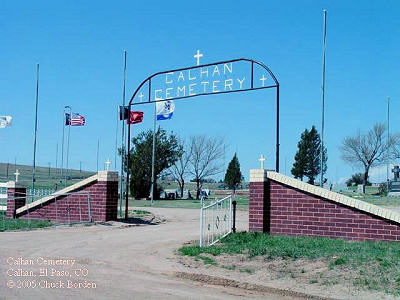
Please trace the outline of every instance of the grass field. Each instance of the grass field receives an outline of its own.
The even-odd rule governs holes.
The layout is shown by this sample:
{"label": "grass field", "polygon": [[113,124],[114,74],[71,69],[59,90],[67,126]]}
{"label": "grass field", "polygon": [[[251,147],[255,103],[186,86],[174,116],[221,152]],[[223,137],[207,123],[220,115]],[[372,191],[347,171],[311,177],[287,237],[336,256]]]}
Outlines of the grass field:
{"label": "grass field", "polygon": [[48,227],[53,225],[50,221],[46,220],[29,220],[31,221],[24,219],[14,219],[5,217],[5,213],[4,212],[0,212],[0,232],[11,230],[28,229],[41,228]]}
{"label": "grass field", "polygon": [[[243,232],[229,235],[218,244],[210,247],[186,246],[179,249],[180,254],[200,260],[204,263],[232,270],[239,269],[253,273],[257,271],[258,262],[254,268],[243,268],[240,264],[240,260],[235,260],[234,255],[246,255],[244,261],[250,261],[262,258],[265,263],[276,260],[286,261],[287,271],[288,276],[301,280],[305,276],[310,283],[331,284],[339,284],[344,280],[351,283],[355,286],[388,293],[400,296],[400,242],[356,242],[323,238],[275,236],[264,234]],[[313,270],[306,271],[302,266],[311,265],[316,261],[325,263],[325,268],[320,268],[321,272],[313,274]],[[224,254],[229,256],[231,261],[236,261],[237,265],[221,265],[218,258]],[[303,260],[301,265],[296,264],[297,260]],[[312,277],[308,276],[307,272],[312,273]],[[288,267],[291,262],[292,266]]]}
{"label": "grass field", "polygon": [[[183,208],[198,209],[201,207],[200,200],[193,199],[181,200],[154,200],[152,205],[151,200],[139,200],[129,199],[129,207],[148,207],[171,208]],[[249,197],[246,195],[236,195],[233,199],[237,201],[237,208],[241,210],[248,210],[248,205]],[[214,195],[205,200],[204,203],[206,205],[211,203],[211,201],[215,201],[215,198],[220,199],[226,196],[218,195]]]}
{"label": "grass field", "polygon": [[[14,181],[16,169],[18,169],[19,173],[20,173],[18,181],[23,184],[30,188],[32,184],[32,166],[8,164],[6,163],[0,163],[0,182]],[[56,182],[60,187],[64,187],[64,181],[60,186],[61,174],[61,169],[57,168],[42,167],[38,166],[36,168],[35,175],[36,179],[35,188],[42,189],[54,189]],[[67,181],[67,186],[71,185],[83,179],[91,176],[95,174],[95,172],[75,170],[70,170],[70,175],[71,179]]]}
{"label": "grass field", "polygon": [[364,195],[356,193],[357,188],[355,187],[350,187],[349,190],[351,191],[343,192],[343,194],[351,197],[357,199],[376,205],[385,207],[386,206],[391,206],[389,207],[398,206],[400,207],[400,197],[396,197],[380,196],[378,193],[378,187],[367,186],[366,188],[366,192]]}

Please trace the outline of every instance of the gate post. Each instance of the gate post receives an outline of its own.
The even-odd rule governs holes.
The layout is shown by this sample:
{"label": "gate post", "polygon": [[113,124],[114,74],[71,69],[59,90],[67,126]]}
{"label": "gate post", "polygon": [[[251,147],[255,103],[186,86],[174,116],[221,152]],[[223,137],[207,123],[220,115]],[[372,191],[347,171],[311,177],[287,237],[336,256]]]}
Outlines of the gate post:
{"label": "gate post", "polygon": [[97,175],[98,179],[98,182],[95,186],[95,190],[90,191],[90,198],[91,216],[95,222],[104,222],[112,220],[117,220],[118,200],[118,173],[115,171],[99,171]]}
{"label": "gate post", "polygon": [[7,181],[7,207],[6,216],[10,218],[15,218],[15,214],[17,209],[25,205],[26,201],[26,187],[23,185],[19,183],[13,181],[9,181],[8,183]]}
{"label": "gate post", "polygon": [[250,187],[249,210],[249,232],[269,232],[270,223],[269,210],[270,205],[269,200],[269,190],[267,176],[267,171],[263,169],[251,169],[250,172]]}

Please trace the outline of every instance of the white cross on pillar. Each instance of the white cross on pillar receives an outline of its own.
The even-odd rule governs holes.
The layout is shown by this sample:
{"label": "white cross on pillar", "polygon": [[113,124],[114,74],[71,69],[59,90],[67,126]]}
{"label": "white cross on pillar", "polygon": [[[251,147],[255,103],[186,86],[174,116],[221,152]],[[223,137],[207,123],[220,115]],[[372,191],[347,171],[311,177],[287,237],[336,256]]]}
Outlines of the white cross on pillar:
{"label": "white cross on pillar", "polygon": [[18,178],[20,174],[18,170],[18,168],[14,174],[16,178],[15,180],[16,184],[18,182]]}
{"label": "white cross on pillar", "polygon": [[138,97],[140,98],[140,102],[142,102],[142,98],[144,97],[143,93],[141,92]]}
{"label": "white cross on pillar", "polygon": [[105,161],[106,166],[106,170],[109,171],[109,168],[111,163],[109,159],[107,159],[106,163]]}
{"label": "white cross on pillar", "polygon": [[261,169],[264,169],[264,161],[266,160],[265,157],[261,154],[260,158],[259,159],[259,160],[261,164]]}
{"label": "white cross on pillar", "polygon": [[264,83],[266,79],[267,81],[267,79],[264,75],[263,73],[263,75],[260,79],[261,82],[262,80],[262,87],[266,86],[265,85]]}
{"label": "white cross on pillar", "polygon": [[200,53],[200,50],[197,50],[197,54],[193,55],[195,56],[193,57],[197,59],[197,65],[200,65],[200,57],[203,57],[203,54]]}

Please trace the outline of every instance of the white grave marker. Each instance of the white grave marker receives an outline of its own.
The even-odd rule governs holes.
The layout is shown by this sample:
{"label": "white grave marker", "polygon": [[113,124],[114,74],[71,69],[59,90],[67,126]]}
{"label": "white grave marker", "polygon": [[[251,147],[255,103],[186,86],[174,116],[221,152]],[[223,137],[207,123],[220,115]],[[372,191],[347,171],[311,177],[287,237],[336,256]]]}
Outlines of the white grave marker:
{"label": "white grave marker", "polygon": [[262,153],[259,159],[261,165],[261,169],[264,169],[264,161],[266,160],[264,156],[263,157]]}
{"label": "white grave marker", "polygon": [[18,178],[20,174],[18,170],[18,168],[14,174],[16,178],[15,180],[16,184],[18,182]]}
{"label": "white grave marker", "polygon": [[106,170],[109,171],[110,165],[111,163],[109,159],[107,159],[106,163],[105,161],[106,166]]}

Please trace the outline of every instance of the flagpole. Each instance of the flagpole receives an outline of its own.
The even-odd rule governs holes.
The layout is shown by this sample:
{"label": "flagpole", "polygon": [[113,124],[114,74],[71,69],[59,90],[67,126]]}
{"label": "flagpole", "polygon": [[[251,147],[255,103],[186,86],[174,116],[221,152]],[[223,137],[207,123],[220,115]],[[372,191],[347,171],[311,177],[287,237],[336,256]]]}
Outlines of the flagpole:
{"label": "flagpole", "polygon": [[62,149],[61,158],[61,164],[60,169],[61,167],[60,176],[60,184],[62,184],[63,177],[64,157],[64,139],[65,133],[64,135],[65,129],[66,119],[65,112],[65,108],[63,109],[62,126],[62,144],[61,151]]}
{"label": "flagpole", "polygon": [[70,113],[69,116],[68,133],[68,135],[67,140],[68,138],[67,146],[66,163],[65,180],[65,186],[64,184],[65,188],[67,184],[67,178],[69,171],[68,172],[69,162],[69,153],[70,135],[71,122],[72,116],[72,110],[70,106],[65,106],[65,108],[68,108]]}
{"label": "flagpole", "polygon": [[152,156],[152,167],[151,186],[150,194],[151,198],[151,204],[153,204],[154,196],[155,177],[155,152],[156,134],[156,113],[157,115],[156,108],[156,103],[155,101],[154,110],[154,116],[153,135]]}
{"label": "flagpole", "polygon": [[327,11],[323,9],[323,48],[322,69],[322,115],[321,134],[321,138],[320,159],[320,186],[323,187],[323,180],[324,174],[323,170],[324,152],[324,136],[325,116],[324,112],[325,108],[325,63],[326,41],[326,29]]}
{"label": "flagpole", "polygon": [[32,180],[32,188],[33,194],[31,195],[34,195],[35,189],[35,179],[36,159],[36,155],[37,135],[37,127],[38,119],[37,121],[38,113],[38,102],[39,82],[39,63],[37,63],[37,69],[36,88],[36,93],[35,100],[36,104],[35,113],[35,120],[34,139],[34,146],[33,161]]}
{"label": "flagpole", "polygon": [[[121,174],[120,179],[121,177],[120,184],[120,216],[122,219],[122,207],[124,188],[123,182],[124,174],[124,170],[125,148],[125,121],[123,118],[122,123],[122,128],[121,149],[121,168],[120,172]],[[123,63],[123,77],[122,98],[122,104],[123,114],[125,114],[125,107],[126,85],[126,79],[127,57],[127,52],[128,51],[124,50],[123,55],[124,58]],[[127,212],[125,214],[127,217]],[[128,118],[130,117],[129,115]],[[127,189],[126,192],[127,194]]]}
{"label": "flagpole", "polygon": [[115,145],[114,162],[114,170],[117,170],[117,159],[118,143],[118,131],[119,115],[119,107],[117,104],[117,113],[116,124],[116,128]]}
{"label": "flagpole", "polygon": [[390,135],[389,130],[389,123],[390,101],[390,97],[387,97],[387,141],[388,145],[387,150],[387,161],[386,165],[387,169],[386,171],[387,171],[386,177],[387,181],[387,191],[389,192],[389,156],[390,151],[389,146]]}
{"label": "flagpole", "polygon": [[97,164],[96,162],[97,168],[97,173],[99,170],[99,165],[98,167],[99,161],[99,140],[98,138],[97,149]]}
{"label": "flagpole", "polygon": [[58,159],[58,141],[56,144],[56,171],[55,169],[56,173],[55,178],[57,178],[57,173]]}

